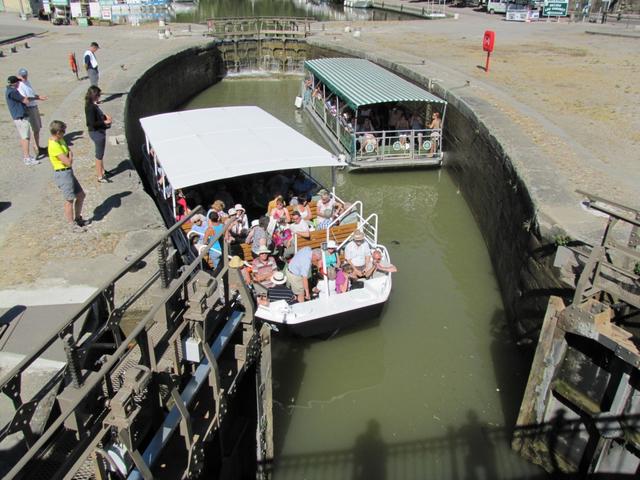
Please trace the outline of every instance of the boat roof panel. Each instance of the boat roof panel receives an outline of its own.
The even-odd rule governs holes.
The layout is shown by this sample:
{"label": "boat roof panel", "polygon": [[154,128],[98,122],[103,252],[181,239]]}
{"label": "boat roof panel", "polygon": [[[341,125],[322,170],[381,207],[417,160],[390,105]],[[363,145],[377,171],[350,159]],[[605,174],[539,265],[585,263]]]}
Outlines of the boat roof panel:
{"label": "boat roof panel", "polygon": [[446,101],[407,81],[381,67],[365,59],[347,58],[325,58],[305,61],[305,68],[309,70],[335,93],[349,104],[354,110],[365,105],[394,102],[419,102],[446,103]]}
{"label": "boat roof panel", "polygon": [[339,159],[295,130],[258,107],[252,106],[241,106],[190,110],[156,115],[140,119],[142,127],[170,184],[177,189],[228,178],[257,173],[300,168],[328,166],[345,166]]}

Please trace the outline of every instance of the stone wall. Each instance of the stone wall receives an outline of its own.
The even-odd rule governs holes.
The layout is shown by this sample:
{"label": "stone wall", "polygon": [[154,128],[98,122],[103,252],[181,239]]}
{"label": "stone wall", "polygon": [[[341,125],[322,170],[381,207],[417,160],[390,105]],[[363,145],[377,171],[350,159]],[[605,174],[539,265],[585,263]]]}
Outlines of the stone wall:
{"label": "stone wall", "polygon": [[[535,343],[548,301],[550,293],[561,295],[568,292],[567,285],[560,280],[552,264],[556,248],[556,235],[562,233],[540,225],[535,203],[530,196],[526,185],[499,140],[490,132],[475,112],[483,106],[470,104],[456,96],[454,92],[435,83],[430,88],[431,92],[448,100],[445,122],[445,166],[456,179],[474,215],[485,240],[501,290],[505,310],[517,337],[521,339],[527,338]],[[428,89],[430,83],[428,78],[414,72],[407,67],[381,61],[381,65]]]}
{"label": "stone wall", "polygon": [[196,94],[216,83],[224,76],[225,72],[221,56],[217,46],[213,42],[206,45],[190,48],[168,57],[155,65],[144,73],[130,89],[125,108],[125,131],[131,157],[143,179],[141,168],[141,148],[145,141],[144,134],[140,125],[139,118],[176,110]]}

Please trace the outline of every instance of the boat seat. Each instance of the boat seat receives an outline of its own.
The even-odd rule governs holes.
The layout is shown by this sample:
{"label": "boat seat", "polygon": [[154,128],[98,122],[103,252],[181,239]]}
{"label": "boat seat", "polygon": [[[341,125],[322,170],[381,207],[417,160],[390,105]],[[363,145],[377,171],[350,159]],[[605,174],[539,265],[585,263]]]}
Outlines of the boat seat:
{"label": "boat seat", "polygon": [[[342,243],[345,240],[357,229],[357,223],[347,223],[336,226],[330,227],[330,232],[329,239],[334,241],[338,244]],[[315,230],[317,231],[312,231],[309,239],[298,237],[297,245],[298,249],[308,246],[313,249],[321,247],[322,243],[326,241],[326,230]]]}
{"label": "boat seat", "polygon": [[[332,227],[331,226],[330,239],[335,241],[338,245],[345,240],[357,229],[357,223],[348,223]],[[326,230],[315,230],[317,231],[312,231],[309,239],[298,238],[298,249],[308,246],[313,249],[322,247],[322,243],[326,241]],[[244,260],[250,262],[254,259],[251,248],[251,244],[243,243],[240,245],[243,252]],[[341,261],[343,259],[343,251],[339,251]]]}

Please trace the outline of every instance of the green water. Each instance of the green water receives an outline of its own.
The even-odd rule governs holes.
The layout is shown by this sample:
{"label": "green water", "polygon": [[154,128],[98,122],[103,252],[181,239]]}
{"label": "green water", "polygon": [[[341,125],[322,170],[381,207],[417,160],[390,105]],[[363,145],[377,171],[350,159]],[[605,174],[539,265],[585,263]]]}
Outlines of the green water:
{"label": "green water", "polygon": [[[485,245],[469,209],[451,177],[443,170],[359,174],[339,172],[337,182],[338,194],[344,198],[363,201],[366,213],[377,212],[380,218],[381,241],[388,246],[392,261],[398,268],[391,297],[380,319],[326,341],[277,338],[274,342],[274,366],[275,426],[277,457],[273,479],[450,479],[530,478],[541,473],[509,449],[509,431],[514,422],[528,374],[528,363],[510,340],[505,323],[502,303]],[[227,78],[192,100],[186,108],[231,105],[258,105],[321,144],[317,133],[292,105],[301,80],[297,77],[273,78]],[[318,172],[327,182],[328,172]]]}

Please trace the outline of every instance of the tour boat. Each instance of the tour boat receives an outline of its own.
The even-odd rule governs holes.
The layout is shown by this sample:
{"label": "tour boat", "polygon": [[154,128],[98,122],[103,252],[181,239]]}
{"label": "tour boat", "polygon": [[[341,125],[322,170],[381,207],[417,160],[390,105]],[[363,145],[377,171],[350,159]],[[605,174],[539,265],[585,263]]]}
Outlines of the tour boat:
{"label": "tour boat", "polygon": [[[335,180],[335,170],[345,166],[345,162],[260,108],[253,106],[241,106],[190,110],[156,115],[140,119],[146,138],[145,150],[148,154],[144,167],[146,177],[150,179],[160,209],[168,226],[175,223],[179,201],[177,191],[187,197],[191,194],[213,193],[222,186],[247,185],[259,176],[304,174],[309,180],[310,191],[316,194],[323,186],[306,171],[315,167],[329,167],[332,171],[331,179]],[[377,272],[372,278],[362,281],[362,287],[339,294],[328,288],[326,296],[291,305],[283,301],[272,302],[268,305],[256,305],[255,316],[273,325],[275,329],[301,336],[323,336],[378,315],[389,297],[392,284],[392,275]],[[378,242],[378,217],[377,213],[365,214],[362,202],[358,200],[348,202],[336,195],[335,182],[331,189],[333,197],[346,208],[332,221],[327,229],[312,231],[309,240],[295,236],[294,251],[307,247],[321,250],[324,265],[327,242],[336,242],[339,254],[358,231],[363,233],[372,250],[379,249],[385,261],[390,262],[388,249]],[[188,254],[191,249],[185,235],[175,243],[181,254]],[[245,262],[251,260],[252,253],[249,245],[244,244],[242,250]],[[265,204],[253,217],[265,214]],[[228,258],[222,258],[222,268],[227,268]],[[247,198],[236,198],[242,204],[250,203]]]}
{"label": "tour boat", "polygon": [[424,89],[367,60],[351,58],[323,58],[304,62],[305,77],[302,95],[296,99],[296,106],[305,110],[336,151],[345,155],[349,169],[404,168],[441,165],[443,160],[443,131],[447,102]]}

